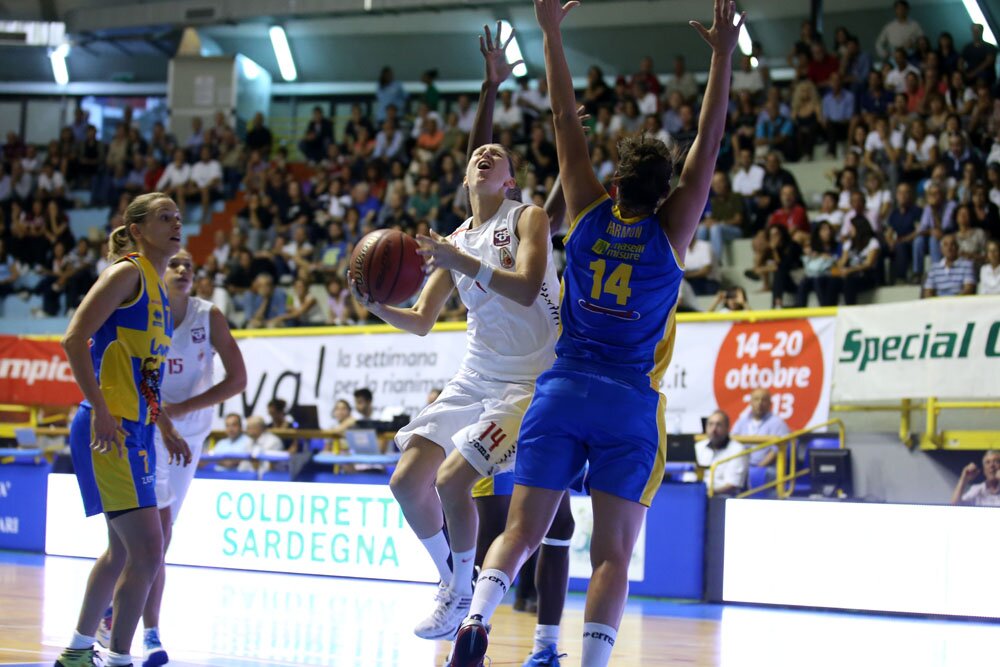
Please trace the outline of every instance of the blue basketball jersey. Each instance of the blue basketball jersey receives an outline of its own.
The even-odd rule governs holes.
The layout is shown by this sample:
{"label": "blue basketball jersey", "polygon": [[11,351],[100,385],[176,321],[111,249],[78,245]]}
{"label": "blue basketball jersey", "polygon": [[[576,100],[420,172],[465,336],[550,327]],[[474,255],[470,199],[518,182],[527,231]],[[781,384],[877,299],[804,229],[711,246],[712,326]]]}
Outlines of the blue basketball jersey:
{"label": "blue basketball jersey", "polygon": [[603,197],[585,209],[571,225],[565,240],[566,256],[561,305],[561,330],[556,345],[557,364],[582,365],[593,371],[634,382],[645,377],[656,392],[672,355],[675,334],[675,315],[683,269],[657,217],[623,218],[609,197]]}

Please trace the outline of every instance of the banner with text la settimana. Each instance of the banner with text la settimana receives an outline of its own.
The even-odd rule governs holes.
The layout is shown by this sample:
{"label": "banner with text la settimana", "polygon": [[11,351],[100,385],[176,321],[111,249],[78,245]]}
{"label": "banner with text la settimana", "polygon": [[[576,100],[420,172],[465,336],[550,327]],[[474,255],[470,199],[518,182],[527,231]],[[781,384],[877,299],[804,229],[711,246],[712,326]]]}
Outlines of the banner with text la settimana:
{"label": "banner with text la settimana", "polygon": [[947,399],[972,398],[992,399],[1000,395],[1000,296],[968,296],[931,299],[895,304],[842,308],[838,310],[833,395],[833,401],[852,402],[934,397]]}
{"label": "banner with text la settimana", "polygon": [[[833,317],[752,322],[716,321],[678,324],[673,358],[661,386],[667,397],[666,426],[669,433],[701,433],[701,419],[720,407],[734,419],[745,409],[751,391],[759,387],[770,389],[775,412],[796,429],[827,420],[835,323]],[[354,334],[321,336],[241,338],[238,342],[246,363],[248,380],[245,391],[225,402],[216,413],[215,427],[222,428],[221,415],[231,413],[266,416],[266,404],[274,398],[284,399],[289,406],[316,406],[320,428],[333,427],[332,408],[338,398],[353,403],[353,390],[365,386],[373,392],[376,411],[391,408],[415,416],[425,404],[430,389],[443,386],[459,368],[466,347],[465,332],[435,332],[423,338],[406,333]]]}

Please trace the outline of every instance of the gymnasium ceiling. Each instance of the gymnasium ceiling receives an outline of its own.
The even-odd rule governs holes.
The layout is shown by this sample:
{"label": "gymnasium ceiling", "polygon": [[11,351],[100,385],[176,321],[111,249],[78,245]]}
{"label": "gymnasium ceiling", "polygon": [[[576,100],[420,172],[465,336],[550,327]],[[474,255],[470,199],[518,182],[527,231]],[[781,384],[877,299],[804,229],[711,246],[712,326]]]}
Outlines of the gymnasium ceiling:
{"label": "gymnasium ceiling", "polygon": [[[268,26],[277,22],[285,25],[299,71],[299,81],[373,80],[382,64],[395,64],[400,79],[415,80],[423,69],[438,65],[442,79],[467,80],[480,76],[475,39],[483,24],[506,18],[518,29],[522,50],[532,71],[541,69],[541,43],[529,0],[0,0],[0,20],[44,20],[65,22],[74,46],[69,62],[71,80],[99,80],[107,76],[131,81],[164,81],[167,62],[178,46],[182,27],[193,26],[224,53],[244,53],[280,78],[267,33]],[[669,71],[673,54],[684,53],[695,70],[707,66],[707,50],[686,23],[692,17],[707,22],[711,17],[711,0],[585,0],[566,27],[570,66],[579,75],[591,63],[600,65],[610,74],[632,70],[642,55],[653,53],[660,71]],[[797,33],[799,21],[809,16],[810,0],[740,0],[738,5],[749,13],[751,35],[763,43],[766,54],[782,57]],[[890,0],[824,0],[827,31],[843,22],[863,39],[871,39],[891,16]],[[0,46],[0,79],[52,81],[43,49]],[[911,0],[915,14],[927,26],[952,30],[961,45],[966,39],[968,22],[960,0]],[[39,63],[28,63],[23,56],[26,51],[36,51]]]}

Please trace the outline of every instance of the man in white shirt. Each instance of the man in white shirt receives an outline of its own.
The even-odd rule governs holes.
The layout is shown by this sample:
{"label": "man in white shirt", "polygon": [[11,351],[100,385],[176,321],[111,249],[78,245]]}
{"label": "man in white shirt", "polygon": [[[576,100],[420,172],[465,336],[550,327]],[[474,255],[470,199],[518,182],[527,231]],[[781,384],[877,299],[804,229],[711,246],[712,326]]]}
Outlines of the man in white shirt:
{"label": "man in white shirt", "polygon": [[716,467],[714,477],[708,477],[707,470],[713,463],[739,454],[744,451],[744,445],[729,438],[729,417],[724,411],[716,410],[708,419],[706,425],[706,438],[695,443],[694,447],[697,466],[706,469],[705,483],[711,486],[714,495],[735,495],[745,488],[748,469],[748,457],[742,456],[723,462]]}
{"label": "man in white shirt", "polygon": [[475,123],[476,107],[472,105],[469,95],[463,94],[458,97],[457,106],[455,110],[458,117],[457,127],[465,134],[470,134]]}
{"label": "man in white shirt", "polygon": [[53,163],[46,161],[43,166],[40,175],[39,173],[37,188],[39,196],[44,199],[54,198],[60,200],[65,199],[65,180],[62,173],[55,169]]}
{"label": "man in white shirt", "polygon": [[739,151],[737,165],[732,174],[732,190],[749,200],[756,196],[761,189],[765,175],[765,171],[763,167],[753,162],[753,152],[747,148]]}
{"label": "man in white shirt", "polygon": [[876,41],[876,51],[879,57],[886,58],[898,47],[908,51],[913,49],[918,38],[924,34],[922,28],[918,22],[909,18],[909,3],[905,0],[899,0],[894,3],[895,19],[884,26]]}
{"label": "man in white shirt", "polygon": [[166,168],[156,184],[157,191],[162,192],[174,200],[183,219],[186,206],[187,190],[191,175],[191,167],[185,162],[186,156],[183,149],[175,149],[174,154],[174,160]]}
{"label": "man in white shirt", "polygon": [[909,62],[905,50],[901,48],[897,48],[894,52],[892,66],[885,75],[885,87],[890,91],[894,93],[905,93],[907,88],[906,81],[909,74],[915,74],[919,81],[921,78],[921,72],[913,65]]}
{"label": "man in white shirt", "polygon": [[202,224],[207,223],[210,218],[212,201],[222,196],[222,171],[221,164],[212,157],[210,146],[205,145],[200,148],[200,160],[191,167],[188,188],[188,197],[200,197],[202,212]]}
{"label": "man in white shirt", "polygon": [[494,113],[494,126],[502,130],[507,129],[512,130],[516,136],[520,132],[522,121],[522,113],[521,109],[513,104],[513,98],[511,90],[503,90],[500,94],[499,102]]}
{"label": "man in white shirt", "polygon": [[754,97],[764,89],[764,81],[760,70],[754,67],[752,63],[752,56],[747,55],[743,57],[742,69],[733,71],[731,89],[732,93],[735,95],[742,91],[747,91]]}
{"label": "man in white shirt", "polygon": [[528,77],[523,77],[518,80],[520,87],[515,96],[515,104],[521,108],[530,121],[537,120],[549,110],[550,104],[546,78],[542,77],[538,79],[537,88],[531,88]]}
{"label": "man in white shirt", "polygon": [[989,450],[984,455],[982,461],[983,482],[969,486],[971,482],[979,476],[980,471],[975,463],[971,463],[963,469],[951,500],[952,505],[969,505],[991,507],[1000,507],[1000,450]]}
{"label": "man in white shirt", "polygon": [[[246,434],[250,440],[250,450],[253,456],[257,457],[264,452],[283,452],[285,448],[281,440],[275,435],[266,430],[264,419],[258,416],[252,416],[247,419]],[[267,472],[272,468],[269,462],[263,462],[258,465],[257,469],[259,473]]]}
{"label": "man in white shirt", "polygon": [[[733,435],[754,436],[770,436],[777,438],[789,434],[790,430],[785,421],[772,412],[772,398],[768,389],[758,388],[751,393],[749,409],[745,410],[734,425],[732,431]],[[751,465],[773,469],[778,455],[778,446],[773,446],[754,452],[750,457]]]}
{"label": "man in white shirt", "polygon": [[686,102],[692,102],[697,95],[698,91],[697,84],[692,74],[686,70],[686,62],[683,56],[677,55],[674,61],[674,70],[673,74],[666,85],[666,94],[676,91],[680,93]]}
{"label": "man in white shirt", "polygon": [[685,258],[685,279],[692,287],[696,295],[704,296],[717,294],[719,289],[717,263],[710,241],[699,239],[696,234],[692,239]]}
{"label": "man in white shirt", "polygon": [[981,295],[996,295],[1000,294],[1000,241],[994,240],[990,240],[987,244],[986,261],[980,269],[980,275],[977,289],[977,293]]}

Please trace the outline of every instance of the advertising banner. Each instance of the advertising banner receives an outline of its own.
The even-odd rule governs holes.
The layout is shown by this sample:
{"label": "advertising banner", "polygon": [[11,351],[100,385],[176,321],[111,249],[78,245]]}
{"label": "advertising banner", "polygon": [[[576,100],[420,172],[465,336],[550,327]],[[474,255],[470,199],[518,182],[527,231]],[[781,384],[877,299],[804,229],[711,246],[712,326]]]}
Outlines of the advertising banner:
{"label": "advertising banner", "polygon": [[[719,321],[678,324],[674,356],[664,378],[662,389],[667,395],[666,427],[670,433],[701,433],[701,419],[720,407],[734,420],[745,409],[751,391],[759,387],[770,389],[775,412],[794,429],[825,421],[828,417],[834,331],[833,317],[752,322]],[[465,349],[465,332],[434,332],[424,338],[402,333],[287,337],[243,338],[238,341],[248,368],[247,390],[223,404],[216,414],[216,427],[222,428],[221,416],[229,413],[266,415],[266,404],[274,398],[284,399],[289,406],[316,405],[321,429],[334,425],[331,411],[337,398],[353,403],[352,392],[364,386],[372,390],[376,409],[394,408],[414,417],[425,404],[429,390],[444,385],[459,368]]]}
{"label": "advertising banner", "polygon": [[0,336],[0,403],[23,405],[72,405],[82,401],[82,394],[76,384],[64,351],[59,343],[55,341],[30,339],[13,336]]}
{"label": "advertising banner", "polygon": [[20,550],[40,552],[44,550],[46,506],[44,501],[48,476],[51,466],[44,464],[39,465],[15,463],[0,465],[0,549]]}
{"label": "advertising banner", "polygon": [[928,299],[917,302],[845,308],[838,309],[833,394],[835,402],[855,402],[935,397],[943,399],[979,398],[993,399],[1000,395],[1000,296],[968,297]]}

